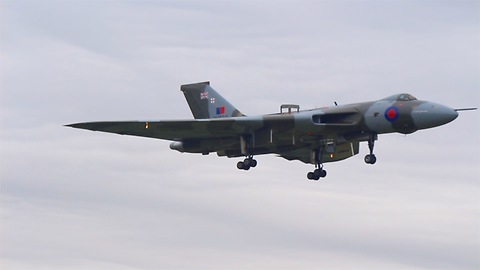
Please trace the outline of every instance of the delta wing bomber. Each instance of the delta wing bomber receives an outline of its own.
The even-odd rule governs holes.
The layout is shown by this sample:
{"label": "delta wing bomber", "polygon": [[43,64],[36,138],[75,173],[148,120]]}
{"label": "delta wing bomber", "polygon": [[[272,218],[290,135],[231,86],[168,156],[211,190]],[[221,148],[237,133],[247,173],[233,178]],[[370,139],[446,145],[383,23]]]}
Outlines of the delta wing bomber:
{"label": "delta wing bomber", "polygon": [[182,85],[181,89],[195,119],[189,120],[143,121],[114,121],[78,123],[67,125],[71,127],[119,134],[154,138],[173,141],[169,148],[182,152],[207,154],[215,152],[220,156],[246,158],[236,164],[239,170],[248,170],[258,165],[253,156],[274,153],[288,160],[297,160],[314,165],[315,169],[307,174],[307,179],[316,180],[326,176],[323,164],[343,160],[359,153],[359,142],[368,142],[369,152],[364,159],[367,164],[375,164],[377,159],[374,153],[374,144],[379,134],[394,133],[410,134],[418,130],[431,128],[443,125],[457,119],[458,111],[475,109],[477,108],[454,109],[432,102],[418,100],[410,94],[403,93],[391,96],[380,100],[301,111],[299,105],[289,104],[281,105],[279,113],[257,116],[247,116],[242,113],[211,87],[209,81],[191,84]]}

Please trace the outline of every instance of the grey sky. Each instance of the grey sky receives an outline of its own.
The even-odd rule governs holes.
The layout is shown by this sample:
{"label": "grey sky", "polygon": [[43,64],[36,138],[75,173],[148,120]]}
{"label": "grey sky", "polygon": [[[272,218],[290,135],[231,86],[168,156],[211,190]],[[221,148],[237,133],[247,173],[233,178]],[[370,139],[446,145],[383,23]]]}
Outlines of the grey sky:
{"label": "grey sky", "polygon": [[249,115],[276,112],[281,103],[298,103],[304,108],[377,99],[401,92],[454,107],[479,106],[480,72],[480,5],[478,1],[383,1],[266,1],[262,2],[186,1],[80,1],[0,1],[0,150],[0,180],[0,264],[8,269],[380,269],[478,269],[480,265],[480,171],[479,112],[465,112],[449,125],[408,135],[382,135],[376,145],[377,165],[369,166],[362,161],[369,148],[362,144],[360,154],[343,162],[325,165],[330,176],[316,183],[304,178],[311,166],[269,155],[256,157],[260,166],[247,172],[235,169],[236,159],[183,154],[170,150],[166,141],[89,132],[61,126],[79,121],[192,118],[179,88],[181,84],[210,80],[212,86],[244,113]]}

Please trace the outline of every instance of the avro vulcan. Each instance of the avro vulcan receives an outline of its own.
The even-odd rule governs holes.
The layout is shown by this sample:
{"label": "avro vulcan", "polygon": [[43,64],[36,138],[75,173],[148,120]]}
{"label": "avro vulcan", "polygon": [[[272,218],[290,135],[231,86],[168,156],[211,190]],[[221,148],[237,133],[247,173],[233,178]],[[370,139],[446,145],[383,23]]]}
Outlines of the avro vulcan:
{"label": "avro vulcan", "polygon": [[317,180],[326,176],[323,164],[343,160],[358,154],[360,142],[368,142],[369,152],[363,160],[368,164],[375,164],[377,159],[374,153],[374,144],[380,134],[393,133],[409,134],[418,130],[432,128],[446,124],[457,118],[458,111],[472,110],[476,108],[453,109],[446,106],[428,101],[417,100],[414,96],[406,93],[393,95],[376,101],[358,103],[306,110],[300,110],[299,105],[289,104],[281,105],[279,113],[256,116],[247,116],[242,113],[210,86],[209,81],[191,84],[182,85],[181,89],[195,119],[154,121],[111,121],[76,123],[67,126],[77,128],[112,133],[153,138],[173,141],[170,148],[181,152],[207,154],[214,152],[221,156],[246,158],[236,164],[239,170],[248,170],[258,165],[253,156],[273,153],[288,160],[295,160],[314,165],[315,169],[307,174],[308,179]]}

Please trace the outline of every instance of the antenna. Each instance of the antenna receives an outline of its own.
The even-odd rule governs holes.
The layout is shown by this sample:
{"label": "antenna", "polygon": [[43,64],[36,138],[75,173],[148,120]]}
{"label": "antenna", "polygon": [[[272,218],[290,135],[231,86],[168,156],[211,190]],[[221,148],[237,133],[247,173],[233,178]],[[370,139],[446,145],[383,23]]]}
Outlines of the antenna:
{"label": "antenna", "polygon": [[458,109],[453,109],[456,111],[464,111],[475,110],[478,108],[462,108]]}

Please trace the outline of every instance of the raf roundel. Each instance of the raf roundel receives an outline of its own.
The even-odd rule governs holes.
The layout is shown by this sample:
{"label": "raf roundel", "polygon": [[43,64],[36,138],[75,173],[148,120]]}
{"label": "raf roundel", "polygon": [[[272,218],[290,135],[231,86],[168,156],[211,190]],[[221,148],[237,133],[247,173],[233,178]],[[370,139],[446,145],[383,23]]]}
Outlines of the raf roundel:
{"label": "raf roundel", "polygon": [[388,108],[387,108],[385,112],[385,117],[388,121],[393,122],[399,117],[399,111],[397,107],[393,106]]}

